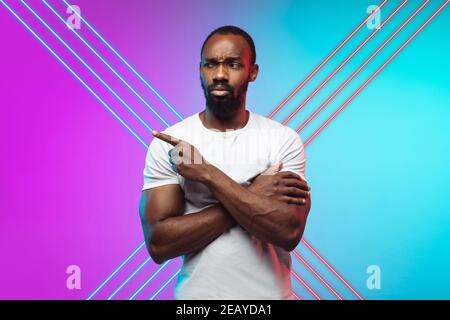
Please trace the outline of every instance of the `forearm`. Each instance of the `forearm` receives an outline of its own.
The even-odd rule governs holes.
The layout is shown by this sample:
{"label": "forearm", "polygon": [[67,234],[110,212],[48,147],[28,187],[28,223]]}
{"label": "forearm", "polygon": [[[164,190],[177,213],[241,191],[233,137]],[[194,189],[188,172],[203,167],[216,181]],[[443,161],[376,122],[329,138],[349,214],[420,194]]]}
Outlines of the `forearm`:
{"label": "forearm", "polygon": [[235,222],[234,220],[221,205],[215,205],[198,212],[176,217],[171,217],[153,224],[151,228],[149,243],[151,253],[155,262],[160,263],[169,259],[195,251],[204,247],[233,226]]}
{"label": "forearm", "polygon": [[294,207],[286,203],[261,195],[251,192],[248,188],[244,188],[221,171],[214,167],[210,170],[210,174],[204,182],[211,191],[214,196],[227,210],[237,222],[241,226],[256,237],[263,241],[268,242],[286,249],[290,249],[296,240],[303,231],[306,219],[307,211],[305,211],[305,219],[299,218],[298,206]]}

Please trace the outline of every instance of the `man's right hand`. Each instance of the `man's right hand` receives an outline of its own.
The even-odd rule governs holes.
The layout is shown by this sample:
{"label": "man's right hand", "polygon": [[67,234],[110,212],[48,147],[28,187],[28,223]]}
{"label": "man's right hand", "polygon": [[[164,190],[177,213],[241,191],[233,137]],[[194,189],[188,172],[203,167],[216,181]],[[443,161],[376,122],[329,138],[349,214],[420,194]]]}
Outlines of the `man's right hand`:
{"label": "man's right hand", "polygon": [[304,180],[298,175],[292,172],[280,172],[283,163],[278,162],[256,177],[247,188],[252,192],[270,197],[289,204],[303,205],[306,203],[306,199],[310,197],[310,188]]}

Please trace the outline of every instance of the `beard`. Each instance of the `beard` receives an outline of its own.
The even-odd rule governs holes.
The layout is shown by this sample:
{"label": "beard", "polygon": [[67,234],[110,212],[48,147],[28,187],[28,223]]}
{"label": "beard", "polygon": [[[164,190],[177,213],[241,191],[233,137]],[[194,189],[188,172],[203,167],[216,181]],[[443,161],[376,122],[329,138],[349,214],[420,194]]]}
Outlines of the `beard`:
{"label": "beard", "polygon": [[[230,117],[240,108],[242,99],[246,92],[248,86],[248,82],[237,90],[236,94],[234,94],[236,89],[225,82],[219,83],[215,83],[206,88],[201,80],[201,85],[205,96],[206,104],[207,108],[218,118],[222,119],[226,119]],[[229,91],[229,94],[222,96],[216,96],[211,93],[211,91],[218,86]]]}

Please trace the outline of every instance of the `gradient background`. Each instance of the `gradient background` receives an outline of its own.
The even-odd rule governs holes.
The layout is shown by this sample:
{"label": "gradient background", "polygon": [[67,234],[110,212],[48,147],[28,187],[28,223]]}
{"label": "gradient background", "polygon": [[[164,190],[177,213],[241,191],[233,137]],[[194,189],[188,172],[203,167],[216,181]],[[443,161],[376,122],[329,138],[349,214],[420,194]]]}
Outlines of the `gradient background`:
{"label": "gradient background", "polygon": [[[146,150],[0,2],[0,90],[1,94],[0,139],[0,299],[86,299],[143,240],[138,211],[144,161]],[[450,299],[450,201],[447,196],[450,178],[448,141],[450,137],[450,68],[449,51],[450,10],[447,6],[307,148],[307,176],[312,189],[312,209],[304,235],[365,299]],[[248,109],[266,116],[367,16],[366,8],[375,1],[210,1],[78,0],[82,15],[184,118],[204,108],[204,99],[199,80],[198,64],[201,44],[211,30],[225,24],[238,25],[250,33],[255,41],[260,72],[257,81],[249,86]],[[28,4],[131,106],[156,130],[166,126],[130,92],[41,1],[27,0]],[[19,1],[7,0],[7,4],[19,15],[149,144],[151,135],[59,42]],[[423,1],[410,0],[374,37],[319,93],[288,125],[296,129]],[[445,0],[433,1],[353,80],[300,135],[304,142]],[[79,32],[171,125],[180,120],[82,23]],[[348,43],[283,109],[275,119],[281,122],[373,30],[363,27]],[[106,299],[149,255],[142,249],[94,298]],[[347,300],[356,298],[302,244],[299,251]],[[116,295],[116,299],[127,299],[159,267],[151,261]],[[135,298],[148,299],[171,276],[181,263],[177,258]],[[293,257],[293,266],[324,299],[335,298]],[[66,267],[73,264],[81,267],[81,290],[67,290]],[[366,285],[368,265],[378,265],[381,269],[381,290],[369,290]],[[66,6],[61,0],[51,0],[50,4],[67,20]],[[401,1],[389,1],[380,12],[383,20]],[[305,300],[313,297],[293,278],[293,287]],[[172,299],[172,282],[158,295],[157,299]]]}

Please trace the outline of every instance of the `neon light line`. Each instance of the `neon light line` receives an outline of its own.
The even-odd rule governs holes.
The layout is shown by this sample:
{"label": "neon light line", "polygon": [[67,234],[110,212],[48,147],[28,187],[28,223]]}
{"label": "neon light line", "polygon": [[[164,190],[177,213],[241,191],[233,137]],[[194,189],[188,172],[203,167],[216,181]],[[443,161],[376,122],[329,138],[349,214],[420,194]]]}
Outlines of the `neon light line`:
{"label": "neon light line", "polygon": [[46,23],[24,0],[21,0],[22,4],[46,27],[73,55],[101,82],[128,110],[138,119],[140,123],[144,125],[149,131],[153,130],[130,106],[102,79],[75,51]]}
{"label": "neon light line", "polygon": [[47,44],[47,43],[40,38],[28,25],[28,24],[21,19],[15,12],[15,11],[6,4],[4,0],[0,0],[0,1],[18,20],[45,48],[49,50],[52,55],[72,74],[87,90],[108,110],[144,147],[148,148],[147,144],[118,116],[109,106],[109,105],[100,98],[74,71],[66,64],[62,58],[57,55]]}
{"label": "neon light line", "polygon": [[164,269],[169,262],[173,260],[167,260],[164,264],[160,266],[156,272],[152,274],[152,276],[136,291],[129,299],[129,300],[133,300],[136,296],[137,295],[145,288],[162,269]]}
{"label": "neon light line", "polygon": [[162,97],[150,84],[150,83],[145,80],[128,62],[110,45],[109,42],[104,39],[91,25],[88,21],[84,18],[75,10],[72,7],[67,1],[63,0],[66,5],[72,9],[72,10],[88,27],[110,50],[133,72],[159,99],[181,120],[184,118],[167,102],[167,100]]}
{"label": "neon light line", "polygon": [[295,271],[291,270],[291,272],[294,276],[309,292],[318,300],[322,300],[320,296],[307,284],[305,280],[300,277]]}
{"label": "neon light line", "polygon": [[294,255],[317,277],[333,294],[334,295],[340,300],[343,300],[342,296],[339,295],[323,277],[302,257],[299,254],[296,250],[293,250]]}
{"label": "neon light line", "polygon": [[365,46],[370,39],[378,33],[386,23],[390,21],[391,18],[395,16],[398,12],[407,2],[407,0],[405,0],[396,8],[397,9],[393,12],[385,19],[378,30],[378,28],[367,37],[348,57],[328,76],[309,96],[281,123],[285,124],[291,120],[322,88],[342,69],[342,67],[346,65],[348,61],[349,61],[358,53],[361,48]]}
{"label": "neon light line", "polygon": [[332,95],[307,119],[296,131],[299,132],[305,128],[326,105],[345,87],[381,50],[400,32],[418,13],[428,4],[430,0],[426,0],[398,29],[385,41],[383,43],[371,56],[362,63],[356,71],[352,73],[350,77],[342,84],[340,85],[338,89],[334,91]]}
{"label": "neon light line", "polygon": [[361,91],[361,90],[365,88],[369,82],[375,78],[378,74],[406,45],[426,26],[444,7],[448,4],[449,0],[446,1],[427,21],[411,36],[408,39],[381,67],[379,67],[375,73],[361,85],[357,91],[337,110],[333,113],[323,125],[305,142],[305,146],[311,142],[336,116],[353,100],[353,98],[357,96]]}
{"label": "neon light line", "polygon": [[158,291],[151,297],[150,298],[149,300],[154,300],[165,287],[176,277],[174,276],[177,276],[181,270],[182,269],[177,269],[179,270],[174,273],[176,274],[173,274],[171,278],[164,283],[162,287],[160,287]]}
{"label": "neon light line", "polygon": [[312,73],[295,88],[293,92],[286,97],[268,116],[269,118],[273,118],[277,113],[296,93],[316,74],[335,54],[352,38],[355,33],[361,29],[367,22],[370,19],[386,4],[387,0],[384,0],[378,7],[378,8],[371,13],[348,37],[317,67]]}
{"label": "neon light line", "polygon": [[107,298],[107,300],[111,300],[129,281],[151,260],[151,258],[149,257],[130,275],[111,295]]}
{"label": "neon light line", "polygon": [[[169,127],[169,123],[156,112],[142,96],[137,93],[135,89],[125,80],[123,78],[96,50],[80,35],[76,31],[75,29],[71,29],[74,34],[97,56],[108,68],[111,71],[126,85],[128,89],[134,93],[134,95],[138,97],[140,101],[146,105],[148,109],[154,113],[165,125]],[[65,26],[67,22],[60,16],[50,4],[48,4],[46,0],[42,0],[43,3],[62,21]]]}

